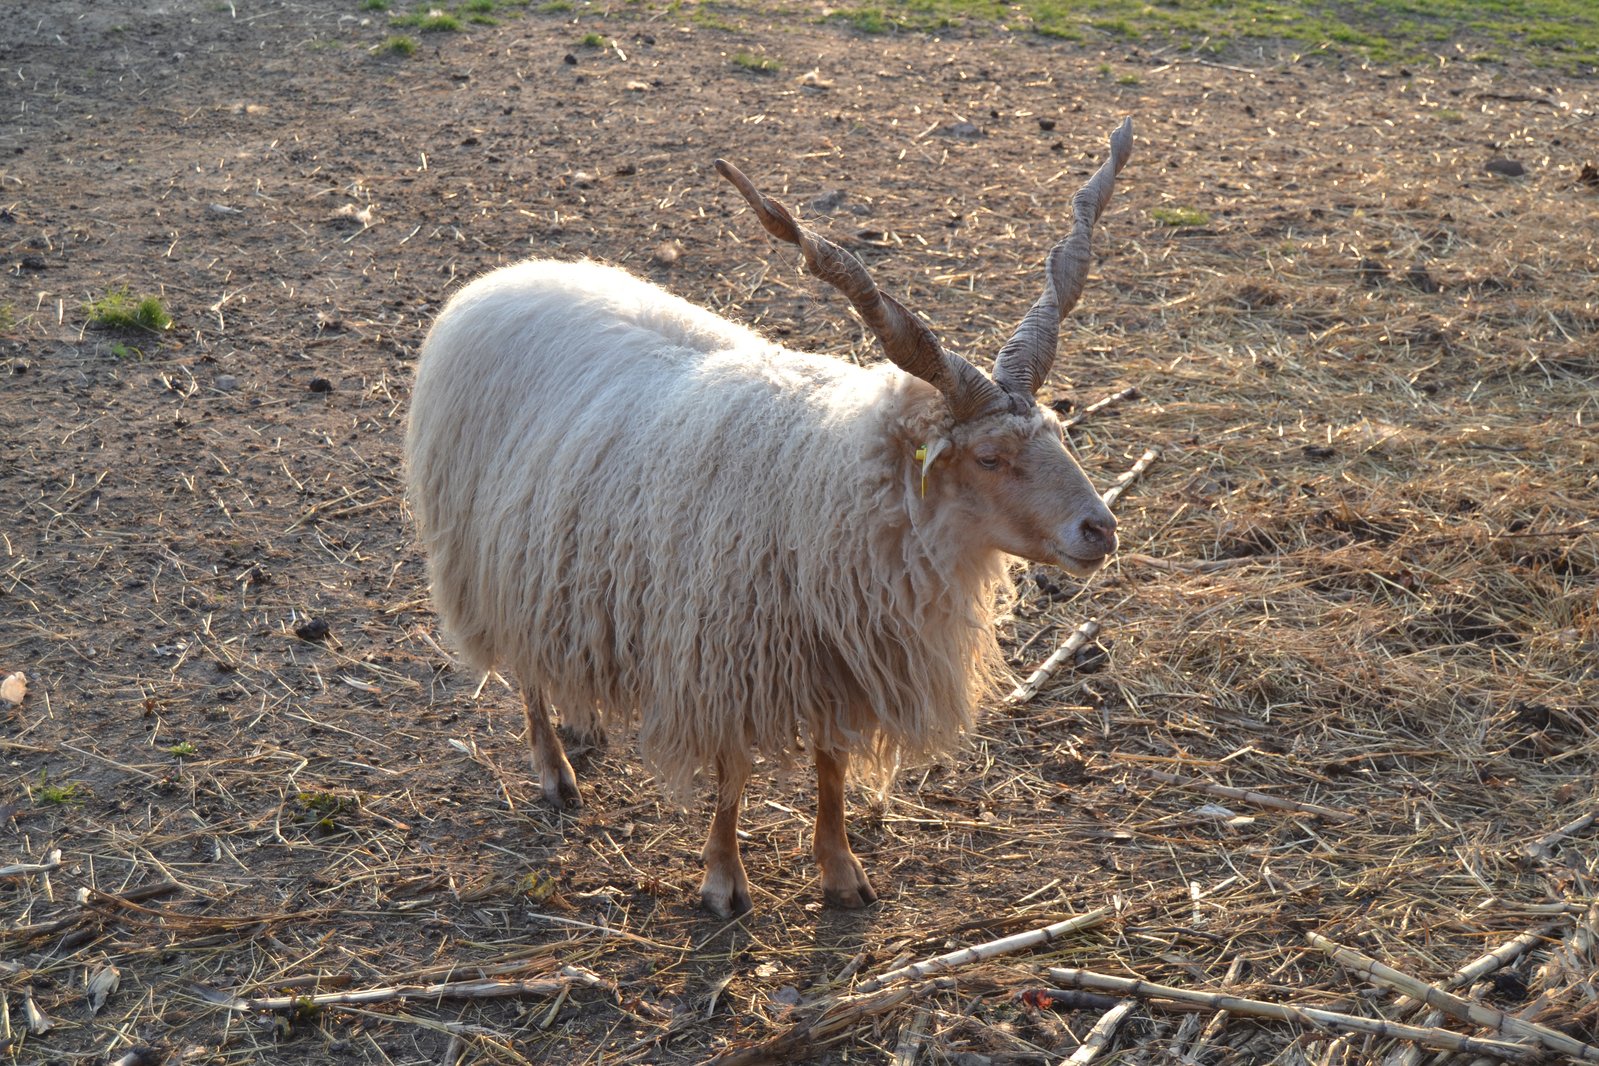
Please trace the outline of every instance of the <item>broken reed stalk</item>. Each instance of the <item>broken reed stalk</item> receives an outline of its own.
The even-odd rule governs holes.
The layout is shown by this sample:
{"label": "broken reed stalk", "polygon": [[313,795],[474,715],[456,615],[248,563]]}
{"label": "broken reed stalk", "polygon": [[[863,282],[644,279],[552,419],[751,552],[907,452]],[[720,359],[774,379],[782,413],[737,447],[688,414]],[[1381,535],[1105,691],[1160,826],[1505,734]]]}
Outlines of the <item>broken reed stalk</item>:
{"label": "broken reed stalk", "polygon": [[821,1047],[841,1037],[862,1020],[894,1009],[939,987],[953,987],[953,978],[904,985],[873,994],[825,1001],[820,1007],[775,1036],[758,1043],[728,1049],[709,1060],[707,1066],[751,1066],[772,1062],[787,1062],[816,1052]]}
{"label": "broken reed stalk", "polygon": [[1308,802],[1287,800],[1262,793],[1190,778],[1151,768],[1139,767],[1141,772],[1159,782],[1182,786],[1224,797],[1274,809],[1304,813],[1331,821],[1351,821],[1355,816],[1350,813]]}
{"label": "broken reed stalk", "polygon": [[60,849],[55,849],[48,853],[43,863],[18,863],[0,867],[0,878],[18,877],[36,873],[46,872],[55,869],[61,865],[62,853]]}
{"label": "broken reed stalk", "polygon": [[891,1060],[890,1066],[914,1066],[918,1053],[926,1038],[929,1013],[925,1006],[917,1009],[910,1022],[904,1026]]}
{"label": "broken reed stalk", "polygon": [[1138,398],[1141,394],[1136,386],[1130,386],[1115,393],[1108,395],[1084,408],[1061,422],[1062,428],[1070,428],[1080,423],[1090,416],[1107,407],[1124,400]]}
{"label": "broken reed stalk", "polygon": [[164,881],[127,890],[117,895],[90,888],[88,898],[79,904],[75,912],[67,916],[40,923],[0,930],[0,947],[12,948],[60,932],[91,918],[114,918],[111,911],[99,904],[113,903],[127,910],[157,913],[134,905],[139,901],[181,890],[183,886],[175,881]]}
{"label": "broken reed stalk", "polygon": [[[1460,968],[1439,986],[1445,989],[1467,987],[1512,961],[1544,940],[1565,922],[1557,920],[1545,923],[1502,944]],[[1423,1053],[1413,1045],[1402,1052],[1390,1055],[1384,1062],[1389,1066],[1419,1066]],[[1426,1003],[1403,995],[1396,1004],[1406,1017],[1420,1013]],[[1444,1019],[1444,1011],[1430,1010],[1423,1015],[1420,1025],[1435,1026]]]}
{"label": "broken reed stalk", "polygon": [[428,998],[481,999],[555,994],[575,983],[591,987],[607,987],[605,981],[592,972],[579,967],[566,966],[554,976],[513,981],[497,980],[470,980],[418,985],[399,985],[342,992],[227,1000],[226,1005],[236,1012],[298,1010],[334,1006],[382,1003],[396,1000]]}
{"label": "broken reed stalk", "polygon": [[1006,697],[1007,703],[1022,703],[1033,699],[1060,667],[1097,634],[1100,628],[1098,620],[1090,619],[1074,630],[1048,658]]}
{"label": "broken reed stalk", "polygon": [[1160,449],[1152,447],[1146,450],[1134,466],[1119,476],[1113,486],[1102,494],[1102,500],[1108,506],[1113,506],[1122,494],[1160,455]]}
{"label": "broken reed stalk", "polygon": [[[1188,1049],[1188,1057],[1196,1062],[1200,1061],[1201,1053],[1209,1043],[1218,1037],[1225,1026],[1229,1011],[1221,1010],[1214,1012],[1205,1024]],[[1243,959],[1235,956],[1221,982],[1224,988],[1235,986],[1243,973]]]}
{"label": "broken reed stalk", "polygon": [[1109,991],[1146,1000],[1159,1007],[1164,1001],[1185,1009],[1199,1008],[1295,1023],[1321,1032],[1351,1032],[1411,1042],[1442,1050],[1489,1055],[1516,1062],[1533,1062],[1543,1057],[1543,1048],[1534,1045],[1467,1036],[1447,1030],[1426,1028],[1342,1013],[1321,1008],[1253,1000],[1225,994],[1191,991],[1134,978],[1128,978],[1069,968],[1049,968],[1046,972],[1053,979],[1069,986]]}
{"label": "broken reed stalk", "polygon": [[1108,1047],[1121,1023],[1136,1006],[1136,1001],[1128,999],[1123,1001],[1102,1015],[1087,1035],[1082,1044],[1065,1061],[1064,1066],[1087,1066]]}
{"label": "broken reed stalk", "polygon": [[1111,914],[1111,908],[1103,907],[1049,925],[958,950],[895,969],[861,983],[854,991],[858,994],[872,993],[897,981],[908,978],[920,980],[965,965],[1028,949],[1058,939],[1071,933],[1094,928],[1104,923]]}
{"label": "broken reed stalk", "polygon": [[1536,860],[1545,860],[1552,855],[1552,847],[1566,837],[1582,831],[1599,819],[1599,809],[1596,809],[1558,828],[1527,847],[1526,854]]}
{"label": "broken reed stalk", "polygon": [[1440,987],[1429,985],[1354,949],[1338,944],[1319,934],[1312,932],[1306,935],[1309,943],[1339,964],[1380,986],[1398,990],[1415,999],[1460,1020],[1492,1029],[1508,1037],[1535,1041],[1543,1047],[1585,1062],[1599,1062],[1599,1047],[1586,1044],[1564,1033],[1539,1024],[1521,1019],[1485,1004],[1460,997]]}
{"label": "broken reed stalk", "polygon": [[[1489,951],[1459,969],[1437,987],[1449,990],[1469,986],[1513,961],[1545,940],[1565,923],[1561,921],[1552,921],[1525,932]],[[1417,1000],[1401,1000],[1399,1005],[1417,1007],[1424,1005]]]}

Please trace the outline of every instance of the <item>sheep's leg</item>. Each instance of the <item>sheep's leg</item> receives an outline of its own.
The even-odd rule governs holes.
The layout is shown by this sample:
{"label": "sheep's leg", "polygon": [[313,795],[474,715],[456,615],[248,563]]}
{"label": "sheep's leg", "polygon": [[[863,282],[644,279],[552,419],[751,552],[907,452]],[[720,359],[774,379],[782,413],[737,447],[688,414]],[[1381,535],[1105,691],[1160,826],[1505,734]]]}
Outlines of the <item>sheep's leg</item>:
{"label": "sheep's leg", "polygon": [[740,855],[737,834],[737,824],[744,787],[750,772],[748,761],[733,762],[720,756],[717,761],[718,798],[717,805],[703,853],[705,873],[701,888],[701,899],[704,907],[720,917],[727,918],[750,910],[752,906],[747,877]]}
{"label": "sheep's leg", "polygon": [[845,829],[844,814],[844,780],[848,762],[848,753],[826,751],[818,746],[815,752],[818,786],[813,852],[820,867],[824,899],[828,904],[846,908],[860,908],[876,901],[878,897],[870,884],[862,865],[850,849]]}
{"label": "sheep's leg", "polygon": [[576,777],[550,716],[549,708],[542,691],[524,686],[521,691],[528,728],[527,735],[532,751],[533,766],[539,775],[542,792],[549,803],[557,808],[575,809],[583,805]]}

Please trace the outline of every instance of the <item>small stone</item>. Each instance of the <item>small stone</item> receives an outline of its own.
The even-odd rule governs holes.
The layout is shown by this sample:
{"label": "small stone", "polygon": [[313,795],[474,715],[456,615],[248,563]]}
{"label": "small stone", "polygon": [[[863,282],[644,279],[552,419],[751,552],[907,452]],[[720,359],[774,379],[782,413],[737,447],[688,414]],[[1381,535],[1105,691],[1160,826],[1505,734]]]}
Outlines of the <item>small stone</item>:
{"label": "small stone", "polygon": [[1527,173],[1526,168],[1521,162],[1506,158],[1495,158],[1485,164],[1484,169],[1489,172],[1507,177],[1518,177],[1523,176]]}
{"label": "small stone", "polygon": [[563,64],[570,66],[576,66],[578,63],[576,56],[570,53],[568,53],[563,56]]}
{"label": "small stone", "polygon": [[842,205],[847,197],[845,190],[835,189],[817,196],[809,202],[809,206],[812,211],[822,214],[830,213]]}
{"label": "small stone", "polygon": [[985,136],[984,132],[972,122],[962,121],[947,125],[942,132],[948,136],[963,140],[976,140]]}
{"label": "small stone", "polygon": [[223,374],[218,376],[215,382],[215,387],[218,391],[225,392],[230,392],[235,391],[238,387],[238,380],[234,375],[228,374]]}
{"label": "small stone", "polygon": [[675,241],[667,241],[656,246],[652,253],[652,259],[659,264],[669,266],[673,265],[681,259],[684,251],[682,245]]}
{"label": "small stone", "polygon": [[1431,294],[1435,294],[1442,291],[1442,285],[1428,272],[1424,266],[1417,265],[1410,268],[1406,274],[1406,281],[1421,292]]}
{"label": "small stone", "polygon": [[1040,116],[1037,120],[1040,129],[1045,132],[1053,131],[1056,127],[1057,123],[1054,118]]}
{"label": "small stone", "polygon": [[23,269],[33,271],[44,271],[47,267],[47,262],[42,256],[34,255],[27,255],[22,258],[20,265]]}
{"label": "small stone", "polygon": [[309,642],[318,642],[326,640],[330,633],[330,626],[324,619],[316,618],[302,623],[294,628],[294,632],[299,639]]}
{"label": "small stone", "polygon": [[324,394],[334,392],[334,385],[330,380],[324,377],[316,377],[310,380],[308,387],[310,391]]}

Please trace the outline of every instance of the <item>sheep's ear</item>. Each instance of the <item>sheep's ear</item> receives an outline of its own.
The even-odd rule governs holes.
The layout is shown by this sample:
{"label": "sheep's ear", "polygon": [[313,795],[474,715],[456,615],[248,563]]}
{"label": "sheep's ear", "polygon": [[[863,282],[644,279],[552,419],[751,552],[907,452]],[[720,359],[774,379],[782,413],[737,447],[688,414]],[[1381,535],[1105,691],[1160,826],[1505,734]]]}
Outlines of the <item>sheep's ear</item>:
{"label": "sheep's ear", "polygon": [[933,385],[944,394],[959,422],[1009,407],[1009,402],[994,382],[962,357],[944,350],[925,323],[875,284],[863,264],[851,253],[797,223],[786,207],[759,192],[742,172],[726,160],[715,160],[715,169],[738,189],[768,232],[774,237],[800,247],[807,271],[844,293],[880,342],[888,358],[905,371]]}
{"label": "sheep's ear", "polygon": [[1110,137],[1110,155],[1089,181],[1072,197],[1074,224],[1070,234],[1053,248],[1047,257],[1044,290],[996,358],[994,379],[1010,395],[1032,397],[1046,380],[1056,356],[1059,323],[1075,306],[1084,287],[1091,260],[1091,237],[1094,226],[1112,194],[1115,178],[1130,156],[1133,136],[1130,118],[1123,121]]}

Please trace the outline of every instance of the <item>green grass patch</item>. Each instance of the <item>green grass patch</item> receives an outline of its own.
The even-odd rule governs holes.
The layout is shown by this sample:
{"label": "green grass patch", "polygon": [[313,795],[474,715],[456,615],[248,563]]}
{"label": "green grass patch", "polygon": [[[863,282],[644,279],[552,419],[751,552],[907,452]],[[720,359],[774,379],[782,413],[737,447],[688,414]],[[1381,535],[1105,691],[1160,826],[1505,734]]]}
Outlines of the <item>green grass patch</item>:
{"label": "green grass patch", "polygon": [[431,9],[426,11],[420,11],[397,17],[391,20],[391,25],[398,27],[414,28],[422,32],[456,32],[462,29],[462,22],[455,14]]}
{"label": "green grass patch", "polygon": [[1204,225],[1210,221],[1210,216],[1206,213],[1196,209],[1184,207],[1162,207],[1151,209],[1150,214],[1154,220],[1162,225],[1175,227],[1196,226]]}
{"label": "green grass patch", "polygon": [[730,61],[733,65],[751,73],[762,74],[773,74],[781,69],[781,62],[771,57],[744,52],[736,52],[730,57]]}
{"label": "green grass patch", "polygon": [[1001,5],[989,0],[906,0],[902,2],[840,7],[825,17],[860,32],[874,34],[909,30],[932,31],[955,24],[999,25],[1077,41],[1112,41],[1213,52],[1235,49],[1355,56],[1380,63],[1435,61],[1438,56],[1460,61],[1516,56],[1534,63],[1574,69],[1599,70],[1599,4],[1591,0],[1294,0],[1021,0]]}
{"label": "green grass patch", "polygon": [[60,784],[51,784],[48,780],[46,771],[41,771],[37,784],[32,791],[35,804],[64,806],[83,802],[88,793],[87,787],[81,782],[68,782]]}
{"label": "green grass patch", "polygon": [[595,32],[588,32],[577,42],[580,46],[592,48],[604,48],[607,44],[606,38],[602,34]]}
{"label": "green grass patch", "polygon": [[574,11],[574,4],[569,0],[547,0],[536,9],[539,13],[548,14],[568,13]]}
{"label": "green grass patch", "polygon": [[359,809],[359,800],[355,797],[339,795],[323,791],[302,791],[297,794],[297,799],[303,810],[310,818],[316,828],[323,833],[330,833],[339,830],[338,818]]}
{"label": "green grass patch", "polygon": [[404,35],[391,35],[376,49],[377,51],[398,56],[411,56],[417,51],[418,45],[414,38]]}
{"label": "green grass patch", "polygon": [[84,311],[91,326],[107,329],[128,330],[163,331],[171,327],[172,320],[159,298],[154,296],[133,297],[125,287],[110,291],[104,296],[84,304]]}
{"label": "green grass patch", "polygon": [[378,12],[385,12],[389,10],[391,5],[389,0],[362,0],[360,7],[361,10]]}
{"label": "green grass patch", "polygon": [[166,748],[167,753],[179,758],[192,757],[196,755],[198,749],[190,742],[186,740],[170,746]]}

